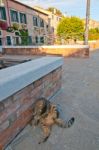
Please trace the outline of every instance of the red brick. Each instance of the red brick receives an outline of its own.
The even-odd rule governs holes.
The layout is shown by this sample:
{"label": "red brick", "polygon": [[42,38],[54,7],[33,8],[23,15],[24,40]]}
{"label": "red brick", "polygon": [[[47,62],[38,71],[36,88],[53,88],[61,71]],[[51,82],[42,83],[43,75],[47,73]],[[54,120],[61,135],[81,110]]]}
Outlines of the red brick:
{"label": "red brick", "polygon": [[8,116],[7,111],[3,111],[5,112],[0,113],[0,124],[1,124],[6,120]]}
{"label": "red brick", "polygon": [[0,124],[6,120],[9,116],[15,112],[16,112],[16,110],[20,108],[20,105],[16,105],[12,104],[10,107],[5,109],[0,115]]}
{"label": "red brick", "polygon": [[5,109],[4,104],[3,102],[0,102],[0,113]]}
{"label": "red brick", "polygon": [[0,127],[0,132],[1,132],[8,128],[10,124],[9,120],[7,120],[1,124]]}
{"label": "red brick", "polygon": [[11,105],[13,100],[13,96],[10,96],[10,97],[4,100],[3,103],[4,103],[4,107],[7,108]]}
{"label": "red brick", "polygon": [[42,78],[38,80],[33,83],[34,87],[35,88],[41,85],[43,81],[42,82]]}
{"label": "red brick", "polygon": [[4,146],[3,147],[10,142],[12,138],[14,138],[19,131],[23,128],[24,128],[24,127],[29,121],[30,120],[31,120],[32,115],[32,111],[33,110],[29,109],[27,110],[21,114],[21,116],[14,122],[12,126],[11,126],[7,129],[3,131],[0,135],[0,144]]}
{"label": "red brick", "polygon": [[[4,126],[5,127],[1,129],[0,138],[0,143],[3,147],[13,139],[17,133],[19,133],[21,130],[28,122],[31,119],[32,115],[32,109],[31,109],[34,102],[38,98],[43,96],[47,98],[51,97],[55,92],[57,92],[61,86],[61,68],[57,68],[59,69],[53,71],[53,73],[51,73],[42,78],[34,83],[33,83],[30,85],[19,91],[12,96],[5,100],[4,101],[4,106],[2,110],[3,111],[0,115],[0,119],[1,127],[5,122]],[[8,127],[8,121],[9,122],[9,125]]]}
{"label": "red brick", "polygon": [[3,150],[3,147],[0,143],[0,150]]}

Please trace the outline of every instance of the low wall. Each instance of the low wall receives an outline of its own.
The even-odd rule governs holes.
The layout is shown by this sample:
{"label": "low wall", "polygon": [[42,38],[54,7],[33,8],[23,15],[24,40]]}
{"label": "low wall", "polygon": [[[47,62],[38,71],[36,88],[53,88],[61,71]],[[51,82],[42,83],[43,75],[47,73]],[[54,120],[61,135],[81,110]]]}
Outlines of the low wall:
{"label": "low wall", "polygon": [[89,46],[81,45],[59,45],[57,46],[31,46],[33,47],[29,46],[23,47],[22,46],[8,47],[4,47],[3,49],[3,53],[7,54],[24,55],[57,55],[67,57],[89,57]]}
{"label": "low wall", "polygon": [[[92,50],[99,49],[99,40],[91,40],[93,41],[88,41],[88,43],[91,51]],[[77,44],[83,45],[84,43],[84,41],[77,41]]]}
{"label": "low wall", "polygon": [[92,50],[99,49],[99,40],[95,41],[89,41],[90,49]]}
{"label": "low wall", "polygon": [[0,150],[4,149],[8,144],[8,143],[12,141],[15,137],[26,125],[31,119],[32,115],[32,106],[35,100],[41,97],[44,97],[49,98],[55,94],[61,87],[62,69],[62,62],[63,64],[62,58],[58,57],[44,57],[36,60],[31,61],[18,65],[4,69],[3,68],[0,72],[0,106]]}

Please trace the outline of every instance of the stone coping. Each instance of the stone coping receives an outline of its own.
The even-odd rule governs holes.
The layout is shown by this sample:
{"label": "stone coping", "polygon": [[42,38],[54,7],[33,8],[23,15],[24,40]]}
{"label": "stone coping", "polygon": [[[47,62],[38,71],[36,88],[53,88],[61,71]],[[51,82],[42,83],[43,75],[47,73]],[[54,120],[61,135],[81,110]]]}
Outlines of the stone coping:
{"label": "stone coping", "polygon": [[47,56],[47,57],[38,58],[38,59],[30,61],[25,63],[10,67],[0,70],[0,101],[2,101],[6,98],[12,95],[18,91],[22,89],[35,81],[41,78],[47,74],[51,72],[57,68],[63,65],[63,61],[62,57],[51,57]]}
{"label": "stone coping", "polygon": [[89,48],[89,45],[48,45],[50,46],[46,45],[42,45],[44,46],[3,46],[3,48],[60,48],[58,49],[63,48]]}

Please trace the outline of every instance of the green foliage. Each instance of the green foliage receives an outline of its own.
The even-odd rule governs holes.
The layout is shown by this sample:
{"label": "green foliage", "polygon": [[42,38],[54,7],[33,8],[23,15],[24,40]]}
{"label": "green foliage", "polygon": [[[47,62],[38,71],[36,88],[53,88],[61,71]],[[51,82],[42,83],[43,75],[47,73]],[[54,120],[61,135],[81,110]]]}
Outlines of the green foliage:
{"label": "green foliage", "polygon": [[20,32],[20,34],[22,42],[21,44],[24,45],[28,45],[29,41],[28,38],[29,34],[28,36],[28,30],[24,29],[19,30]]}
{"label": "green foliage", "polygon": [[99,40],[99,28],[92,28],[94,29],[90,29],[89,32],[89,40]]}
{"label": "green foliage", "polygon": [[19,28],[19,24],[15,23],[13,23],[13,26],[12,26],[14,30],[18,30]]}
{"label": "green foliage", "polygon": [[56,11],[56,15],[61,16],[62,16],[62,12],[58,9],[53,7],[49,7],[47,10],[53,13],[54,13],[54,9]]}
{"label": "green foliage", "polygon": [[72,39],[77,40],[77,39],[82,40],[83,39],[84,31],[84,25],[81,19],[76,17],[70,17],[72,18],[68,17],[63,17],[61,21],[59,23],[57,29],[57,35],[66,40],[68,39]]}
{"label": "green foliage", "polygon": [[6,31],[9,32],[14,33],[14,31],[13,27],[8,27]]}
{"label": "green foliage", "polygon": [[20,36],[20,32],[18,31],[16,31],[15,34],[15,36]]}

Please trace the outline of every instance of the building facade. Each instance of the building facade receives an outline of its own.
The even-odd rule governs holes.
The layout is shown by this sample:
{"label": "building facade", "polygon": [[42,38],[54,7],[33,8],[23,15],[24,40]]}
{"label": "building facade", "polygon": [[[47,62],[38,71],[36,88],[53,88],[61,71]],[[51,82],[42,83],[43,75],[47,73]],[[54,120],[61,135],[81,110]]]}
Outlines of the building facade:
{"label": "building facade", "polygon": [[94,20],[90,19],[89,23],[89,27],[90,29],[95,28],[99,28],[99,21]]}
{"label": "building facade", "polygon": [[56,10],[55,8],[53,12],[51,12],[40,7],[33,7],[37,10],[45,13],[48,15],[49,23],[51,28],[50,29],[50,33],[54,33],[52,34],[55,35],[57,34],[57,26],[60,21],[62,18],[63,17],[56,14]]}
{"label": "building facade", "polygon": [[53,29],[52,31],[51,23],[49,19],[49,15],[45,12],[43,12],[32,7],[26,5],[14,0],[0,0],[0,45],[28,45],[47,44],[52,44],[50,43],[49,42],[49,37],[47,37],[51,34],[53,34]]}
{"label": "building facade", "polygon": [[[98,21],[91,19],[90,18],[89,25],[89,29],[99,28],[99,21]],[[87,20],[83,19],[84,24],[87,22],[85,21]]]}

